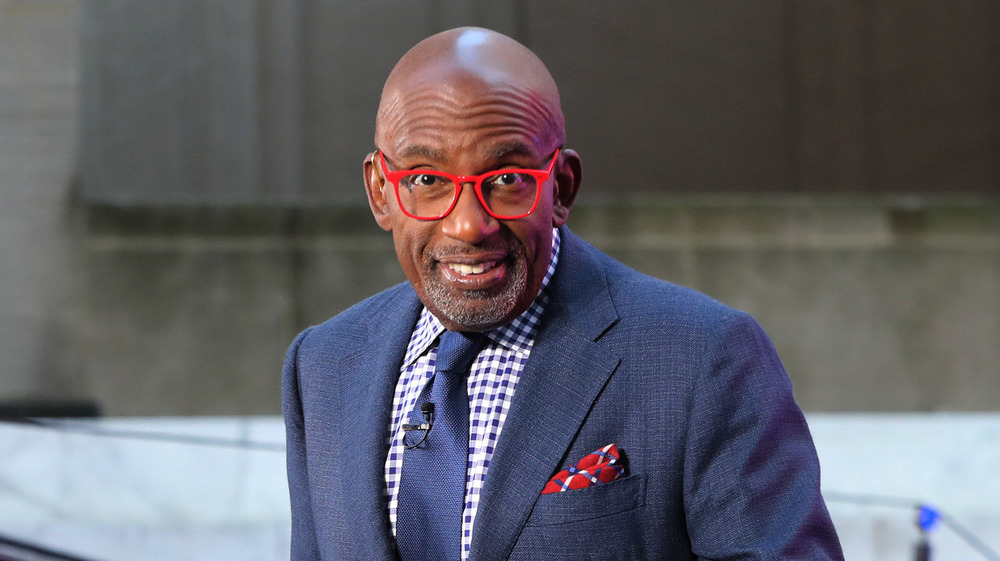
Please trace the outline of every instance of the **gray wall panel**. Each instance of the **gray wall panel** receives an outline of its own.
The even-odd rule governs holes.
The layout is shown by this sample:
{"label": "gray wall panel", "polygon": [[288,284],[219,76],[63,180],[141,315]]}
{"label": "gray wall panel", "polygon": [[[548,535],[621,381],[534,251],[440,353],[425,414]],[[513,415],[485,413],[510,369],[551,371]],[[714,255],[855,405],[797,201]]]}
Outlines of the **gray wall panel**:
{"label": "gray wall panel", "polygon": [[[799,400],[807,410],[975,410],[1000,408],[1000,211],[996,201],[998,46],[996,2],[960,0],[947,10],[929,4],[766,2],[726,6],[695,2],[629,5],[629,11],[553,0],[498,3],[279,0],[151,3],[132,0],[0,0],[0,399],[93,399],[110,415],[277,413],[278,365],[294,333],[401,279],[389,236],[377,228],[361,198],[360,161],[370,146],[378,90],[391,65],[410,43],[444,26],[500,21],[547,59],[563,86],[572,144],[582,150],[586,166],[583,192],[569,222],[574,230],[639,270],[693,287],[754,314],[772,336],[795,382]],[[673,195],[687,189],[772,188],[782,193]]]}
{"label": "gray wall panel", "polygon": [[589,191],[609,195],[624,192],[1000,192],[1000,59],[999,8],[992,2],[961,0],[956,3],[836,3],[763,0],[748,3],[644,2],[628,4],[542,0],[468,3],[448,0],[353,2],[338,0],[186,0],[157,4],[136,0],[84,1],[83,188],[89,200],[122,204],[332,204],[361,202],[359,165],[370,146],[381,81],[406,48],[432,32],[458,25],[479,24],[506,31],[538,51],[562,87],[570,141],[585,157]]}
{"label": "gray wall panel", "polygon": [[726,191],[788,189],[788,161],[785,69],[781,2],[773,1],[719,4],[699,2],[663,3],[645,2],[631,3],[626,11],[617,3],[595,3],[584,9],[572,1],[530,2],[526,16],[529,44],[540,53],[561,86],[570,144],[582,153],[588,190],[609,193],[629,192]]}

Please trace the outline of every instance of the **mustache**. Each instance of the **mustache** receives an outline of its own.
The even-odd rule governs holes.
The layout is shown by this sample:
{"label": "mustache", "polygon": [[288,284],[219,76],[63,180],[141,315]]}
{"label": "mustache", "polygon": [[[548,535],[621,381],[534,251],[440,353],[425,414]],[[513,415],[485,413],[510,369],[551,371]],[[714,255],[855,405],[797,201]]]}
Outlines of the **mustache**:
{"label": "mustache", "polygon": [[500,241],[479,245],[463,244],[459,243],[441,247],[437,247],[426,254],[436,260],[447,257],[473,255],[479,253],[503,253],[507,255],[515,255],[523,252],[523,248],[520,244],[512,242]]}

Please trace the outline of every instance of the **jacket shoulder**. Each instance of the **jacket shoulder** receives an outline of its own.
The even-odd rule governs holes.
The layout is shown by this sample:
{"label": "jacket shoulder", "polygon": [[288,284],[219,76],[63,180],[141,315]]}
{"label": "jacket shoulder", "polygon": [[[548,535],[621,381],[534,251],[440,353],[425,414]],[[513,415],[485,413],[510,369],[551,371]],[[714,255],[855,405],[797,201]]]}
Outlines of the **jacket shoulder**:
{"label": "jacket shoulder", "polygon": [[665,323],[707,327],[726,323],[736,318],[747,317],[745,313],[735,309],[697,290],[654,277],[631,268],[581,240],[583,247],[589,258],[603,273],[611,299],[618,313],[623,320],[647,325]]}

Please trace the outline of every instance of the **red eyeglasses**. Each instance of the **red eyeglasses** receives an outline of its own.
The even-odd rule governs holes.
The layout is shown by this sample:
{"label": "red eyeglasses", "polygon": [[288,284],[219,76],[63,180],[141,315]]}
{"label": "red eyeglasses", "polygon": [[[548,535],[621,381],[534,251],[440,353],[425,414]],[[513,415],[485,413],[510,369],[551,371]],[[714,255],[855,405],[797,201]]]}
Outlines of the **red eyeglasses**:
{"label": "red eyeglasses", "polygon": [[522,218],[534,212],[540,198],[541,187],[550,177],[559,153],[557,148],[546,170],[528,169],[501,169],[479,175],[461,176],[435,170],[410,170],[390,171],[385,162],[385,157],[381,150],[376,151],[386,179],[393,184],[399,206],[407,216],[420,220],[437,220],[446,217],[458,202],[463,183],[472,183],[479,200],[488,214],[497,219],[508,220]]}

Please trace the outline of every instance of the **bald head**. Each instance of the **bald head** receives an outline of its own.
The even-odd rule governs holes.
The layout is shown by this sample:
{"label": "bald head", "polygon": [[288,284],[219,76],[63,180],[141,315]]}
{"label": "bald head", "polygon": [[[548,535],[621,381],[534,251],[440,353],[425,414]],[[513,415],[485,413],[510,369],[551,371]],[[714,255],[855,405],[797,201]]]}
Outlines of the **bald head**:
{"label": "bald head", "polygon": [[[554,229],[564,225],[580,184],[580,158],[573,150],[564,147],[564,124],[556,85],[542,62],[524,46],[501,34],[479,28],[461,28],[437,34],[419,43],[398,62],[385,84],[378,114],[375,140],[378,150],[369,154],[363,165],[366,191],[374,217],[382,228],[392,233],[396,253],[405,275],[425,307],[449,330],[482,331],[506,324],[525,311],[538,294],[550,263]],[[527,214],[509,218],[496,214],[491,205],[501,201],[534,204]],[[448,203],[452,206],[438,219],[417,218],[414,202]]]}
{"label": "bald head", "polygon": [[565,126],[557,87],[547,68],[533,52],[509,37],[487,29],[466,27],[445,31],[421,41],[403,56],[391,72],[383,89],[376,124],[375,142],[380,148],[389,149],[401,141],[394,126],[406,119],[404,115],[414,104],[433,99],[434,104],[453,104],[455,108],[476,106],[478,101],[497,95],[507,100],[513,100],[534,117],[543,130],[535,131],[540,143],[562,145],[565,137]]}

